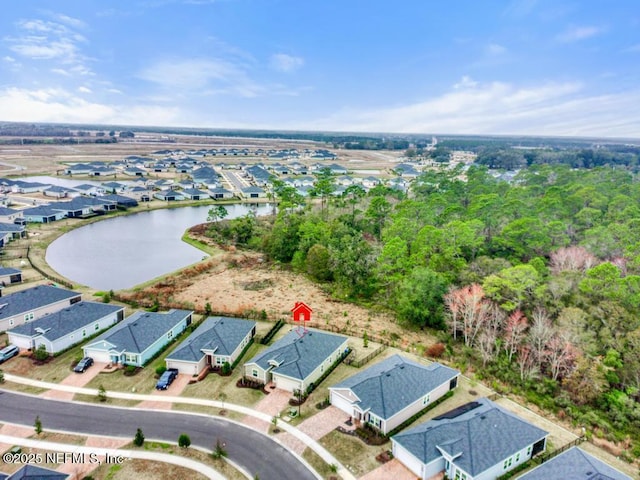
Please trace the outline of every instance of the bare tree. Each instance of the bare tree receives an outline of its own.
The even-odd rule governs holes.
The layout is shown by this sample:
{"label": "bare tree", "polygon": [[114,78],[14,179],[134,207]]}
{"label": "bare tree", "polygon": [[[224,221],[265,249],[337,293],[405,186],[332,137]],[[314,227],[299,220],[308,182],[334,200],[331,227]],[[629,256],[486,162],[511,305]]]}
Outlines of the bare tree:
{"label": "bare tree", "polygon": [[539,367],[541,366],[545,356],[547,344],[556,332],[546,312],[542,309],[536,308],[533,313],[532,318],[532,323],[528,335],[527,342]]}
{"label": "bare tree", "polygon": [[493,329],[489,328],[485,328],[478,336],[477,341],[477,348],[480,354],[483,361],[483,366],[484,368],[489,360],[494,360],[496,356],[497,348],[496,343],[498,338],[497,331]]}
{"label": "bare tree", "polygon": [[528,320],[520,310],[516,310],[508,317],[506,324],[503,337],[503,341],[504,349],[507,355],[509,362],[511,362],[513,357],[524,340],[526,336],[526,331],[528,327]]}
{"label": "bare tree", "polygon": [[548,363],[552,379],[557,381],[561,376],[565,376],[573,369],[576,360],[577,352],[575,348],[567,338],[559,334],[555,334],[548,343],[546,359]]}
{"label": "bare tree", "polygon": [[521,345],[518,350],[517,363],[518,361],[520,376],[521,380],[523,381],[531,379],[535,377],[539,374],[539,367],[534,354],[531,349],[531,348],[526,345]]}
{"label": "bare tree", "polygon": [[491,305],[489,301],[485,298],[483,289],[480,285],[476,284],[475,284],[450,291],[445,297],[445,303],[450,313],[449,318],[449,324],[454,332],[454,339],[457,331],[463,331],[465,345],[473,347],[477,336],[485,325],[489,318]]}
{"label": "bare tree", "polygon": [[596,257],[583,247],[578,246],[562,247],[550,255],[550,264],[552,272],[555,274],[565,271],[585,271],[597,265],[598,261]]}

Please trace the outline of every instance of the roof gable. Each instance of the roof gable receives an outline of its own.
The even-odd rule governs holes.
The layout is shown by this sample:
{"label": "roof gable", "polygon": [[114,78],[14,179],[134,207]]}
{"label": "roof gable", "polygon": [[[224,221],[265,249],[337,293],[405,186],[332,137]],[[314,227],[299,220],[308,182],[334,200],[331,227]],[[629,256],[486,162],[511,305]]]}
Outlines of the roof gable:
{"label": "roof gable", "polygon": [[393,439],[425,464],[442,457],[443,452],[455,459],[455,465],[474,477],[521,450],[547,436],[548,433],[511,413],[485,398],[481,398],[477,402],[473,402],[397,435]]}
{"label": "roof gable", "polygon": [[0,320],[24,313],[27,313],[51,304],[77,297],[81,297],[81,293],[47,285],[40,285],[38,286],[12,293],[0,298]]}
{"label": "roof gable", "polygon": [[243,340],[256,325],[256,322],[248,320],[228,317],[209,317],[184,341],[172,352],[168,355],[167,359],[197,362],[203,357],[205,351],[214,351],[218,355],[228,356],[234,352]]}
{"label": "roof gable", "polygon": [[405,358],[399,355],[395,355],[363,371],[330,388],[335,389],[348,388],[361,400],[356,403],[362,411],[368,411],[383,419],[388,419],[443,384],[458,376],[460,372],[437,363],[429,365],[423,365]]}

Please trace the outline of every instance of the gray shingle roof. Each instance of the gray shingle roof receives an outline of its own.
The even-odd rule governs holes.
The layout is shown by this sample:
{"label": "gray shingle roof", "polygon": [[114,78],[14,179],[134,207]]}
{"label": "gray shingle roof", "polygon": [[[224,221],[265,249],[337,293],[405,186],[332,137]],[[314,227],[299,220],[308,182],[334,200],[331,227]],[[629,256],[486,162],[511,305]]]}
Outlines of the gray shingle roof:
{"label": "gray shingle roof", "polygon": [[631,480],[631,478],[605,463],[577,447],[573,447],[518,478],[518,480],[625,480]]}
{"label": "gray shingle roof", "polygon": [[34,465],[25,465],[10,476],[5,480],[64,480],[69,478],[69,474],[64,473]]}
{"label": "gray shingle roof", "polygon": [[6,223],[0,223],[0,231],[3,232],[20,232],[26,229],[23,225],[22,225]]}
{"label": "gray shingle roof", "polygon": [[453,418],[434,419],[395,436],[391,438],[425,464],[443,456],[438,449],[454,457],[459,456],[455,460],[456,465],[474,477],[521,450],[545,437],[548,433],[511,413],[484,397],[477,400],[478,406]]}
{"label": "gray shingle roof", "polygon": [[53,341],[63,337],[70,333],[87,326],[100,319],[111,314],[124,309],[123,307],[101,303],[89,302],[80,302],[54,313],[52,313],[34,321],[21,325],[11,329],[11,333],[32,337],[36,336],[43,332],[43,336],[48,340]]}
{"label": "gray shingle roof", "polygon": [[204,354],[203,350],[215,351],[216,355],[222,355],[227,356],[232,354],[251,330],[255,327],[256,322],[247,320],[227,317],[209,317],[183,342],[172,352],[167,357],[168,360],[176,360],[197,362],[201,360]]}
{"label": "gray shingle roof", "polygon": [[398,355],[394,355],[332,387],[333,389],[350,388],[361,401],[355,403],[364,411],[368,409],[377,416],[383,419],[388,419],[441,385],[456,377],[460,372],[437,363],[429,365],[423,365]]}
{"label": "gray shingle roof", "polygon": [[317,368],[341,345],[348,339],[343,336],[309,329],[301,338],[299,330],[294,329],[267,349],[250,360],[248,364],[255,363],[265,370],[270,367],[269,361],[273,360],[279,363],[279,366],[272,368],[272,372],[296,379],[303,380]]}
{"label": "gray shingle roof", "polygon": [[0,216],[4,216],[17,214],[20,211],[5,207],[0,207]]}
{"label": "gray shingle roof", "polygon": [[63,300],[81,296],[81,293],[47,285],[40,285],[35,287],[30,288],[6,295],[0,298],[0,320],[11,317],[18,314],[30,312],[34,310]]}
{"label": "gray shingle roof", "polygon": [[193,312],[186,310],[171,310],[165,313],[145,312],[136,312],[110,330],[99,336],[93,341],[86,347],[105,341],[113,345],[116,351],[134,353],[142,353],[156,341]]}
{"label": "gray shingle roof", "polygon": [[[7,267],[0,267],[0,276],[11,275],[22,273],[21,270],[15,268]],[[1,303],[1,298],[0,301]]]}

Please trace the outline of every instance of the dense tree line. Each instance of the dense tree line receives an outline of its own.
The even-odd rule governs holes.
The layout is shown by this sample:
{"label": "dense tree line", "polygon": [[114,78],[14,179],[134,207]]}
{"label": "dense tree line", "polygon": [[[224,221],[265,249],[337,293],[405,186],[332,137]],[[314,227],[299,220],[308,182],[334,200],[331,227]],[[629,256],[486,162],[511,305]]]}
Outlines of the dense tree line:
{"label": "dense tree line", "polygon": [[[305,200],[280,185],[275,192],[282,201],[278,215],[269,221],[249,216],[213,225],[210,232],[216,239],[263,250],[275,261],[286,264],[324,284],[336,297],[379,304],[394,311],[401,322],[421,328],[434,328],[450,332],[452,351],[462,351],[469,361],[477,362],[481,373],[496,378],[545,407],[571,415],[575,420],[620,440],[628,434],[640,439],[640,206],[640,182],[628,171],[601,167],[588,170],[535,164],[519,173],[512,184],[497,180],[483,167],[473,167],[464,174],[462,170],[425,172],[417,179],[409,196],[379,186],[367,193],[355,186],[338,197],[331,195],[331,178],[314,193],[331,199],[323,208],[304,207]],[[637,442],[630,451],[640,454],[640,446]]]}

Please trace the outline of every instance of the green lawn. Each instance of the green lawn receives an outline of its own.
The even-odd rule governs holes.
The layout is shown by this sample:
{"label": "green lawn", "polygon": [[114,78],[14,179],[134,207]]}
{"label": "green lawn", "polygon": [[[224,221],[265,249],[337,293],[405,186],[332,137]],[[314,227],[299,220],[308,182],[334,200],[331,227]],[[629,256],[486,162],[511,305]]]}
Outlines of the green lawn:
{"label": "green lawn", "polygon": [[390,445],[376,446],[369,446],[357,438],[344,434],[338,432],[334,430],[320,439],[320,444],[326,448],[348,469],[357,477],[361,476],[379,466],[375,458],[381,452],[390,448]]}

